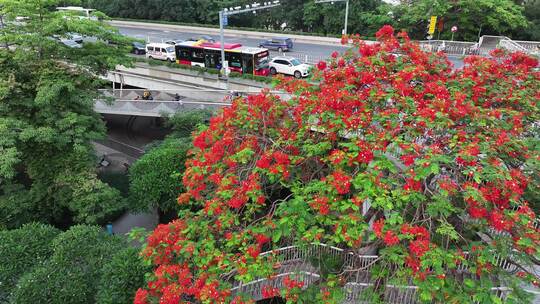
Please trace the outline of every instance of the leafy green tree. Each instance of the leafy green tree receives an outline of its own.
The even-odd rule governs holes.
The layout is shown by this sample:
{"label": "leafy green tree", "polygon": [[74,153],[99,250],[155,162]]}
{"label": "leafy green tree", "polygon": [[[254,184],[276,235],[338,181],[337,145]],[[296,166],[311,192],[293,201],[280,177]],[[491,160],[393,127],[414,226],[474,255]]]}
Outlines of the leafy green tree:
{"label": "leafy green tree", "polygon": [[524,14],[529,22],[528,26],[524,28],[520,28],[515,30],[512,37],[519,39],[527,40],[540,41],[540,0],[533,0],[524,2]]}
{"label": "leafy green tree", "polygon": [[73,227],[53,240],[52,245],[53,254],[44,264],[34,268],[31,272],[26,273],[19,281],[11,298],[11,303],[31,303],[86,304],[95,303],[96,296],[102,276],[105,272],[105,266],[115,254],[125,248],[127,244],[119,237],[106,235],[98,226],[87,226],[81,225]]}
{"label": "leafy green tree", "polygon": [[191,146],[190,142],[186,140],[173,138],[168,138],[163,143],[149,151],[138,160],[133,165],[130,169],[130,208],[135,211],[144,211],[156,207],[165,212],[177,210],[176,196],[184,190],[179,183],[184,169],[184,163],[186,159],[187,153]]}
{"label": "leafy green tree", "polygon": [[151,267],[145,265],[142,259],[139,255],[139,250],[136,248],[127,248],[114,255],[112,259],[103,268],[103,272],[100,281],[96,298],[96,303],[101,304],[113,304],[132,303],[137,289],[143,286],[145,282],[144,277],[145,273],[150,271]]}
{"label": "leafy green tree", "polygon": [[31,270],[33,267],[42,265],[52,254],[52,249],[51,242],[61,231],[51,226],[38,223],[25,224],[20,229],[0,231],[0,303],[6,303],[19,278],[25,273]]}
{"label": "leafy green tree", "polygon": [[133,164],[130,170],[130,209],[137,211],[147,210],[157,207],[163,212],[172,212],[178,210],[178,205],[176,201],[178,194],[185,191],[179,182],[185,168],[184,164],[189,150],[192,147],[190,139],[192,132],[196,130],[199,126],[207,122],[210,117],[211,112],[204,110],[194,110],[196,111],[180,112],[168,118],[168,126],[172,128],[172,133],[161,143],[149,151]]}
{"label": "leafy green tree", "polygon": [[444,19],[445,27],[440,36],[445,39],[449,39],[451,35],[450,28],[455,24],[459,29],[453,39],[473,41],[477,40],[479,34],[506,35],[511,33],[512,29],[527,27],[527,21],[523,13],[523,8],[511,0],[479,0],[475,1],[463,0],[452,1],[432,0],[412,0],[410,1],[404,1],[397,7],[393,13],[397,21],[398,26],[408,31],[412,37],[422,39],[427,36],[427,30],[430,16],[437,16]]}
{"label": "leafy green tree", "polygon": [[[19,214],[25,214],[23,222],[35,220],[67,225],[70,220],[65,221],[66,216],[73,215],[76,222],[101,223],[125,207],[118,192],[99,181],[96,176],[91,140],[103,137],[105,129],[98,114],[93,111],[93,101],[102,82],[96,77],[119,64],[129,64],[131,60],[127,56],[130,40],[119,35],[117,30],[99,21],[84,19],[54,9],[57,5],[80,4],[76,1],[39,0],[0,0],[0,11],[4,25],[0,30],[0,45],[10,45],[0,49],[0,206],[7,207],[8,212],[1,213],[0,223],[7,227],[16,227],[21,224]],[[81,48],[69,48],[62,40],[71,38],[74,32],[86,38]],[[17,210],[17,205],[23,206],[22,210]]]}

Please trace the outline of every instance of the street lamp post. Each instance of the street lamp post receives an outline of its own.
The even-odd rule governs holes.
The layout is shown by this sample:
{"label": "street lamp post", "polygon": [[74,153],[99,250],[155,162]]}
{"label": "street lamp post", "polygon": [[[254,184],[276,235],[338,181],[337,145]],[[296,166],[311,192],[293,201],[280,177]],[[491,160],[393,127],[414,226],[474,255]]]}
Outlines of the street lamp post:
{"label": "street lamp post", "polygon": [[258,10],[267,9],[281,5],[279,0],[264,2],[261,6],[261,3],[256,2],[249,5],[245,5],[245,7],[239,6],[228,8],[223,9],[219,11],[220,33],[221,63],[222,61],[222,73],[225,77],[229,76],[226,73],[228,68],[228,64],[225,60],[224,41],[224,27],[228,21],[228,16],[234,15],[247,12],[254,12]]}
{"label": "street lamp post", "polygon": [[348,22],[349,1],[350,0],[316,0],[315,3],[325,3],[332,2],[330,3],[336,2],[340,2],[345,1],[346,3],[345,14],[345,18],[344,29],[342,30],[342,34],[346,35],[347,34]]}

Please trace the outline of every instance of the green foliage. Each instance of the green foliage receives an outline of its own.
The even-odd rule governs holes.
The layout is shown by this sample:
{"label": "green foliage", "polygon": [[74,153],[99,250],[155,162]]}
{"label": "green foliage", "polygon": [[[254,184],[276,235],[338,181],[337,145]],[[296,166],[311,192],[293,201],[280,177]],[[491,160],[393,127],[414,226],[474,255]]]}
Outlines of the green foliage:
{"label": "green foliage", "polygon": [[172,129],[172,134],[160,144],[150,150],[138,160],[133,165],[130,169],[130,208],[135,211],[144,211],[157,207],[164,212],[178,210],[178,205],[176,199],[178,195],[185,190],[180,183],[188,151],[192,146],[190,140],[191,134],[196,130],[200,130],[205,123],[207,123],[212,113],[206,110],[194,110],[192,111],[180,112],[172,116],[168,117],[167,125]]}
{"label": "green foliage", "polygon": [[512,35],[515,39],[527,40],[540,41],[540,0],[532,0],[530,1],[526,1],[524,5],[524,14],[530,23],[524,28],[517,28]]}
{"label": "green foliage", "polygon": [[164,141],[163,143],[149,151],[134,163],[130,170],[130,208],[135,211],[145,211],[157,206],[164,211],[172,211],[177,209],[176,197],[182,192],[182,188],[179,182],[182,174],[187,153],[191,146],[188,140],[171,138]]}
{"label": "green foliage", "polygon": [[96,299],[96,303],[101,304],[109,304],[132,303],[136,290],[145,284],[144,273],[151,271],[150,267],[145,265],[142,259],[139,255],[139,250],[135,248],[127,248],[115,254],[111,261],[104,265]]}
{"label": "green foliage", "polygon": [[13,292],[11,303],[56,303],[60,304],[95,303],[95,296],[98,291],[98,287],[106,265],[117,252],[125,248],[126,244],[121,238],[105,234],[98,226],[75,226],[52,241],[53,254],[47,262],[35,268],[21,278]]}
{"label": "green foliage", "polygon": [[[0,214],[0,223],[7,227],[16,227],[25,222],[34,221],[50,222],[62,226],[70,223],[72,214],[75,221],[83,223],[103,223],[118,213],[123,207],[119,193],[98,180],[96,176],[91,141],[104,136],[105,129],[99,115],[93,111],[93,101],[102,82],[95,77],[119,64],[130,65],[131,59],[127,55],[131,40],[122,36],[114,29],[103,22],[79,18],[70,14],[55,11],[55,7],[72,3],[58,0],[1,0],[0,13],[3,17],[4,26],[0,28],[0,45],[9,45],[13,47],[0,49],[0,186],[0,206],[6,207]],[[70,33],[76,33],[88,38],[80,48],[69,48],[59,40],[69,37]],[[21,22],[16,17],[31,17]]]}
{"label": "green foliage", "polygon": [[180,138],[190,138],[193,132],[200,130],[202,126],[208,122],[213,113],[208,110],[191,110],[193,111],[179,112],[167,118],[167,125],[172,128],[172,133],[169,137]]}
{"label": "green foliage", "polygon": [[[485,34],[497,34],[510,36],[514,38],[540,40],[539,21],[540,1],[536,0],[529,1],[497,0],[481,0],[477,1],[463,0],[456,1],[422,0],[402,1],[397,7],[389,5],[379,0],[370,0],[366,1],[350,1],[348,24],[348,32],[360,34],[365,37],[374,37],[375,32],[384,24],[391,24],[399,28],[406,28],[412,37],[423,39],[426,35],[429,18],[432,14],[444,19],[444,28],[440,38],[451,39],[450,27],[457,25],[459,29],[455,36],[456,39],[476,41],[479,30]],[[251,14],[243,14],[229,17],[229,28],[236,29],[283,33],[280,27],[283,23],[287,24],[285,33],[292,34],[327,36],[341,36],[345,11],[345,3],[341,2],[320,4],[307,0],[292,0],[282,2],[281,6]],[[170,0],[157,2],[130,0],[109,1],[105,0],[86,0],[87,5],[101,10],[113,17],[130,20],[149,20],[155,22],[218,28],[218,11],[220,8],[252,3],[247,0],[236,1],[196,0],[177,2]]]}
{"label": "green foliage", "polygon": [[120,192],[123,197],[127,197],[129,193],[129,178],[126,174],[122,172],[107,171],[103,171],[98,173],[98,178],[102,181],[106,183],[110,186],[116,189]]}
{"label": "green foliage", "polygon": [[61,231],[51,226],[38,223],[32,223],[21,226],[23,227],[13,230],[0,231],[0,303],[7,302],[12,290],[21,276],[32,269],[33,267],[42,265],[52,254],[51,242]]}
{"label": "green foliage", "polygon": [[454,36],[454,40],[477,41],[479,32],[482,35],[510,35],[513,29],[527,27],[527,21],[523,13],[523,8],[518,5],[512,0],[485,0],[471,1],[467,0],[451,1],[416,0],[401,3],[393,13],[396,20],[400,20],[395,24],[408,31],[412,37],[422,39],[427,35],[427,27],[429,23],[429,19],[431,15],[437,16],[444,19],[444,29],[440,36],[443,39],[450,39],[451,35],[450,29],[453,25],[457,25],[459,29]]}

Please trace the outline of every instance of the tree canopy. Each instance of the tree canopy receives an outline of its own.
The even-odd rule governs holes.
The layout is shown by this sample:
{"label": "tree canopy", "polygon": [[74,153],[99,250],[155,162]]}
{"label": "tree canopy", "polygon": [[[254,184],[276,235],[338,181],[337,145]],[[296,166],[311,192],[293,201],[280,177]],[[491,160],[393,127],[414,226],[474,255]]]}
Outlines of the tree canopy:
{"label": "tree canopy", "polygon": [[7,303],[16,284],[20,277],[25,273],[30,271],[35,267],[43,264],[53,254],[52,245],[52,240],[60,234],[60,230],[48,225],[37,223],[24,224],[20,229],[0,231],[0,267],[0,303]]}
{"label": "tree canopy", "polygon": [[[468,56],[462,69],[454,69],[444,56],[423,52],[403,32],[395,35],[389,25],[376,32],[380,43],[367,45],[353,36],[357,49],[318,64],[314,84],[303,80],[284,79],[278,87],[290,93],[292,97],[286,100],[267,92],[240,99],[211,119],[210,126],[194,138],[192,156],[187,162],[183,182],[187,191],[177,201],[193,208],[181,210],[179,219],[157,228],[149,238],[144,254],[154,265],[155,271],[147,287],[137,292],[136,303],[199,301],[203,303],[254,303],[257,299],[279,296],[293,303],[339,303],[344,297],[358,294],[376,302],[396,292],[396,286],[416,285],[418,300],[426,302],[500,303],[492,288],[509,287],[507,300],[512,303],[525,303],[527,297],[519,286],[524,282],[538,282],[529,267],[538,263],[540,240],[533,207],[538,205],[538,197],[526,202],[527,193],[539,190],[534,179],[540,168],[538,129],[540,73],[533,70],[539,61],[520,53],[508,54],[501,50],[494,51],[491,58]],[[343,260],[306,255],[317,245],[343,252]],[[310,261],[306,269],[294,269],[294,257]],[[290,254],[291,260],[282,260],[296,247],[299,255]],[[372,258],[376,257],[364,265],[353,262]],[[317,279],[306,280],[308,274]]]}
{"label": "tree canopy", "polygon": [[[14,258],[18,265],[27,265],[16,278],[17,286],[9,286],[11,295],[8,303],[56,303],[61,304],[126,303],[132,302],[136,289],[144,285],[144,273],[147,269],[138,255],[138,249],[127,247],[127,241],[121,237],[107,235],[100,227],[80,225],[71,227],[68,231],[61,233],[56,236],[51,236],[51,226],[33,224],[26,225],[21,228],[3,232],[8,235],[19,236],[17,240],[21,245],[11,241],[5,244],[10,247],[25,246],[36,243],[32,240],[39,239],[39,244],[33,246],[33,250]],[[35,226],[32,231],[37,235],[20,234]],[[5,269],[0,268],[0,276],[8,275],[2,272]],[[37,258],[29,255],[33,253],[38,253]],[[42,252],[47,252],[46,259],[43,258]]]}
{"label": "tree canopy", "polygon": [[[3,25],[0,29],[0,109],[0,217],[0,225],[7,227],[16,227],[22,223],[36,220],[64,225],[68,224],[72,217],[77,222],[94,224],[103,223],[125,207],[119,193],[96,178],[93,151],[91,140],[103,137],[105,129],[98,114],[93,111],[94,100],[102,83],[98,76],[121,63],[128,65],[131,61],[127,55],[130,40],[119,35],[116,30],[100,21],[87,19],[54,9],[61,4],[77,4],[79,1],[31,0],[0,0],[0,9]],[[76,34],[83,36],[85,41],[80,47],[70,47],[62,42]]]}
{"label": "tree canopy", "polygon": [[[383,24],[391,24],[398,28],[406,29],[413,38],[424,39],[427,35],[427,28],[430,16],[435,15],[442,19],[444,26],[440,38],[451,39],[451,26],[456,25],[459,29],[454,38],[460,40],[476,41],[479,32],[490,35],[504,35],[519,38],[523,37],[520,32],[530,32],[534,36],[534,29],[537,24],[534,10],[538,8],[538,1],[490,0],[469,1],[413,0],[400,1],[399,5],[393,6],[379,0],[350,1],[348,33],[357,33],[371,38]],[[287,30],[340,35],[344,25],[345,3],[339,2],[318,4],[311,0],[282,0],[281,6],[251,14],[243,14],[229,17],[229,26],[260,28],[264,29],[279,30],[285,22]],[[217,0],[157,1],[131,0],[108,1],[103,0],[85,0],[85,5],[101,10],[112,17],[170,21],[205,24],[218,26],[218,9],[253,3],[248,0]]]}
{"label": "tree canopy", "polygon": [[427,36],[427,29],[430,16],[438,16],[440,22],[444,23],[441,39],[450,39],[451,35],[451,27],[455,25],[458,29],[454,36],[454,40],[477,41],[480,35],[511,35],[513,29],[528,27],[527,19],[523,14],[523,7],[517,4],[512,0],[485,0],[471,1],[465,0],[455,1],[421,0],[415,0],[411,1],[404,1],[397,7],[393,13],[396,20],[396,25],[410,32],[412,37],[422,39]]}

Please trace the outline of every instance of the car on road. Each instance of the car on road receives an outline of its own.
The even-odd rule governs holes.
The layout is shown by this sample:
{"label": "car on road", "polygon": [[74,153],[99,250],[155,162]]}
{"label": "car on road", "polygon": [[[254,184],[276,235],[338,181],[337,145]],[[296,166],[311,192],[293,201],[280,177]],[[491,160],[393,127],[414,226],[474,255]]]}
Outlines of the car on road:
{"label": "car on road", "polygon": [[66,46],[72,48],[82,48],[82,45],[79,43],[73,40],[67,39],[61,39],[60,41]]}
{"label": "car on road", "polygon": [[67,33],[68,37],[68,39],[76,42],[77,43],[83,43],[83,38],[80,34],[74,33]]}
{"label": "car on road", "polygon": [[207,35],[200,35],[202,36],[192,37],[186,40],[187,41],[199,41],[203,40],[207,42],[214,43],[217,41],[212,37]]}
{"label": "car on road", "polygon": [[308,77],[311,66],[301,62],[297,59],[293,57],[278,56],[273,58],[269,63],[270,73],[273,75],[279,73],[287,75],[291,75],[297,78]]}
{"label": "car on road", "polygon": [[132,50],[131,52],[137,55],[142,55],[146,54],[146,45],[142,43],[138,42],[133,42],[132,45]]}
{"label": "car on road", "polygon": [[184,40],[178,39],[173,39],[165,41],[166,44],[173,45],[180,44],[178,43],[184,42]]}
{"label": "car on road", "polygon": [[262,48],[266,48],[272,50],[276,50],[279,52],[289,51],[293,48],[293,44],[292,39],[285,37],[274,37],[274,38],[266,40],[260,43],[259,46]]}
{"label": "car on road", "polygon": [[168,44],[162,43],[151,43],[146,45],[146,58],[150,59],[154,59],[165,60],[171,62],[175,62],[176,60],[175,47]]}

